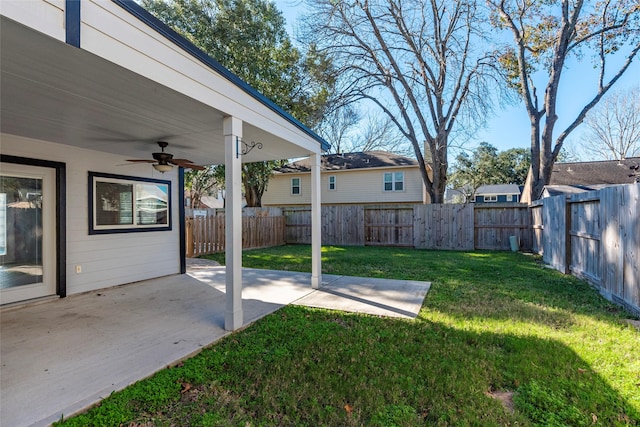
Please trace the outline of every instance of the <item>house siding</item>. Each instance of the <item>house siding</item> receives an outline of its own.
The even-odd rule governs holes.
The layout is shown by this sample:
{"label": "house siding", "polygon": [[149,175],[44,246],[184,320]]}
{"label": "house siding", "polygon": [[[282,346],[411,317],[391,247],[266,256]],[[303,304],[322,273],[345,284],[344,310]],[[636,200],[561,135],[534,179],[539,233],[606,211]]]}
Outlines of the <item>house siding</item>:
{"label": "house siding", "polygon": [[[2,154],[62,162],[66,164],[66,177],[67,193],[66,208],[67,234],[66,285],[67,295],[173,274],[180,273],[178,180],[177,170],[161,175],[153,170],[148,164],[127,164],[126,159],[120,156],[53,143],[2,134]],[[172,181],[172,230],[155,232],[142,232],[96,235],[88,235],[88,175],[89,171],[168,180]],[[82,273],[77,274],[75,268],[79,264],[82,268]]]}
{"label": "house siding", "polygon": [[61,41],[65,41],[66,37],[65,20],[65,0],[33,0],[29,1],[21,0],[2,0],[0,3],[0,14]]}
{"label": "house siding", "polygon": [[497,201],[485,201],[485,199],[491,195],[479,195],[475,196],[475,203],[517,203],[520,201],[518,200],[519,196],[517,195],[506,195],[502,194],[497,196]]}
{"label": "house siding", "polygon": [[[405,203],[423,203],[423,188],[422,179],[418,167],[409,167],[397,168],[388,168],[364,169],[338,171],[322,171],[321,176],[321,200],[323,204]],[[262,205],[267,206],[307,205],[311,203],[311,186],[310,173],[276,173],[272,177],[262,199]],[[383,191],[383,172],[404,172],[404,191]],[[301,178],[301,195],[291,195],[291,180],[294,176]],[[336,190],[329,190],[329,176],[336,176]]]}

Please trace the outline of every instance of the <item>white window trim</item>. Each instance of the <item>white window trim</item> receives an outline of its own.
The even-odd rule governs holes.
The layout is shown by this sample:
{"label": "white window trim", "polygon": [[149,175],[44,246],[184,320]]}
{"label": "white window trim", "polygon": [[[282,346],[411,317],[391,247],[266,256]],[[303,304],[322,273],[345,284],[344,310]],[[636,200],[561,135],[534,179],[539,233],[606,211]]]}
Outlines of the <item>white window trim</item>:
{"label": "white window trim", "polygon": [[484,202],[494,203],[497,202],[498,196],[496,195],[485,195],[484,198]]}
{"label": "white window trim", "polygon": [[[405,192],[406,190],[406,178],[405,180],[406,175],[404,171],[400,171],[400,172],[383,172],[382,189],[384,193],[393,192]],[[402,190],[395,190],[396,186],[395,184],[401,181],[396,181],[395,176],[396,173],[398,173],[402,174],[402,186],[403,186]],[[391,174],[392,179],[391,182],[392,189],[388,191],[385,187],[386,182],[385,179],[386,174]]]}
{"label": "white window trim", "polygon": [[[302,194],[302,183],[301,178],[297,177],[292,177],[290,183],[290,195],[296,197],[301,196]],[[298,180],[298,186],[297,184],[298,189],[298,193],[294,193],[293,188],[294,190],[294,180]]]}
{"label": "white window trim", "polygon": [[[328,178],[328,188],[327,186],[328,191],[336,191],[337,189],[337,180],[336,175],[329,175]],[[331,188],[331,184],[332,184],[331,180],[333,177],[333,187],[335,188]]]}

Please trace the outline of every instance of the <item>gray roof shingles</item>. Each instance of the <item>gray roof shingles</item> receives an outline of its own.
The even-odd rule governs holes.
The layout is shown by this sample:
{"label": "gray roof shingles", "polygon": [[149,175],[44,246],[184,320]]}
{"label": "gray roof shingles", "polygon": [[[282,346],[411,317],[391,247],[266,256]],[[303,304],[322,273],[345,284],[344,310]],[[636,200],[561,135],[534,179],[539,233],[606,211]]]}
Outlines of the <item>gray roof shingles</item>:
{"label": "gray roof shingles", "polygon": [[475,192],[476,195],[481,195],[485,194],[489,195],[500,194],[515,194],[520,195],[521,191],[517,184],[496,184],[494,185],[483,185],[479,187]]}
{"label": "gray roof shingles", "polygon": [[[407,166],[418,166],[417,160],[385,151],[368,151],[366,152],[360,152],[322,155],[321,160],[321,171],[332,171],[384,167]],[[298,173],[310,171],[310,159],[306,158],[289,164],[275,170],[281,173]]]}
{"label": "gray roof shingles", "polygon": [[555,163],[549,184],[554,186],[561,185],[586,185],[613,184],[624,184],[633,183],[636,179],[628,176],[633,172],[629,167],[640,164],[640,156],[623,160],[583,162],[569,163]]}

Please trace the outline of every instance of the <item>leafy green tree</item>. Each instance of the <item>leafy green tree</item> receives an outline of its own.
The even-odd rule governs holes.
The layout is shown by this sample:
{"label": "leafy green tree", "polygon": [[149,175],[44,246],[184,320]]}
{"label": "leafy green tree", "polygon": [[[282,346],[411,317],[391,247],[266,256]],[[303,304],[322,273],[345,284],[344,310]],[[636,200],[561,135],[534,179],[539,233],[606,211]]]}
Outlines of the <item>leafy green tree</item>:
{"label": "leafy green tree", "polygon": [[515,148],[500,152],[493,145],[483,141],[470,155],[465,152],[458,155],[450,179],[451,187],[461,192],[468,201],[473,195],[479,186],[492,184],[511,184],[524,185],[531,163],[529,150],[522,148]]}
{"label": "leafy green tree", "polygon": [[261,206],[261,199],[264,192],[267,188],[268,183],[274,169],[284,164],[284,161],[274,161],[270,162],[259,162],[247,164],[243,166],[242,182],[245,189],[245,199],[248,206]]}
{"label": "leafy green tree", "polygon": [[[503,48],[500,62],[504,70],[507,83],[516,91],[523,103],[531,122],[531,136],[532,176],[531,187],[524,190],[523,198],[534,200],[541,195],[544,185],[549,183],[554,164],[568,135],[584,120],[587,114],[628,69],[640,50],[640,6],[637,0],[487,0],[494,12],[492,23],[498,29],[511,34],[513,42]],[[580,60],[591,55],[598,78],[592,90],[587,83],[580,90],[591,97],[569,122],[569,126],[557,132],[559,94],[570,57]],[[619,57],[619,64],[612,64],[612,57]]]}
{"label": "leafy green tree", "polygon": [[189,207],[195,207],[199,206],[202,197],[214,195],[224,187],[224,172],[221,177],[220,175],[213,166],[209,166],[204,170],[187,170],[185,173],[185,188],[189,190],[191,198],[191,202]]}
{"label": "leafy green tree", "polygon": [[[311,46],[304,55],[293,46],[285,28],[285,21],[281,13],[270,0],[142,0],[142,5],[161,20],[188,39],[254,88],[308,126],[313,127],[321,120],[332,92],[334,78],[332,74],[330,61]],[[249,206],[259,206],[273,168],[279,166],[278,162],[243,164],[243,180],[245,196]],[[221,166],[217,166],[216,174],[220,175]]]}

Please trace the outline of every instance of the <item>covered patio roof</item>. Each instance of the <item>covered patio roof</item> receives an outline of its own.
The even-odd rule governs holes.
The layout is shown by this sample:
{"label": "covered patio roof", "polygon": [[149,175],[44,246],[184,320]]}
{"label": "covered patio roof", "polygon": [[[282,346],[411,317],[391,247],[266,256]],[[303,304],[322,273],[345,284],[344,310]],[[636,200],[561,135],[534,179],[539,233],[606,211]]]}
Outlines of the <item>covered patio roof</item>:
{"label": "covered patio roof", "polygon": [[[218,87],[220,94],[248,96],[255,105],[253,122],[244,118],[231,99],[227,104],[230,110],[224,111],[148,77],[163,71],[153,69],[154,63],[142,65],[149,71],[146,76],[92,52],[90,32],[86,30],[88,47],[80,49],[21,24],[3,15],[0,23],[1,39],[1,77],[0,132],[137,158],[149,158],[151,152],[158,151],[156,140],[169,141],[169,151],[177,158],[186,158],[203,165],[224,163],[223,117],[231,115],[239,116],[243,121],[243,140],[263,143],[262,150],[255,150],[241,160],[248,162],[282,159],[303,156],[328,146],[322,139],[235,77],[236,81],[230,81],[234,76],[191,44],[192,52],[182,52],[189,55],[192,67],[196,63],[219,76],[228,88]],[[203,92],[220,82],[195,82],[190,74],[203,71],[196,67],[181,80],[174,79],[174,87],[202,85]],[[145,52],[138,52],[144,59]],[[173,32],[165,26],[164,31]],[[108,52],[104,56],[114,55]]]}
{"label": "covered patio roof", "polygon": [[[323,139],[147,12],[133,0],[70,0],[54,2],[42,0],[7,0],[0,3],[0,89],[2,96],[0,107],[0,133],[92,150],[91,159],[99,158],[99,152],[116,154],[125,159],[150,159],[152,153],[158,151],[157,140],[169,142],[167,152],[200,165],[225,164],[226,201],[227,285],[225,327],[231,330],[242,325],[241,220],[241,163],[309,156],[316,159],[312,206],[313,288],[320,284],[320,211],[319,154],[329,146]],[[242,154],[242,143],[260,143],[260,148]],[[58,270],[59,280],[66,267],[64,261]],[[43,151],[36,160],[49,161]],[[113,170],[114,164],[105,164],[103,168]],[[64,255],[65,249],[59,249],[58,258]],[[181,169],[177,181],[182,181]]]}

